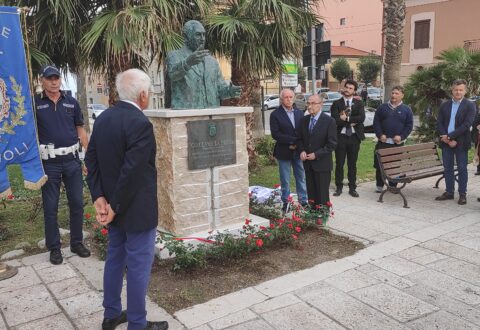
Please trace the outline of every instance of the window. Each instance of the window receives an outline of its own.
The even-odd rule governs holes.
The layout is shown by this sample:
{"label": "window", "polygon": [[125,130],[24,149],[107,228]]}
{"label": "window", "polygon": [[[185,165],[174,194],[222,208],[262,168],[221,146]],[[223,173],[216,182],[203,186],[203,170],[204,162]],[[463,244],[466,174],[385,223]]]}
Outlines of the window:
{"label": "window", "polygon": [[346,25],[346,18],[341,18],[340,21],[340,25]]}
{"label": "window", "polygon": [[345,46],[346,42],[345,44],[345,41],[340,41],[340,46]]}
{"label": "window", "polygon": [[422,49],[429,48],[429,44],[430,40],[429,41],[430,33],[430,20],[421,20],[415,22],[414,41],[414,49]]}

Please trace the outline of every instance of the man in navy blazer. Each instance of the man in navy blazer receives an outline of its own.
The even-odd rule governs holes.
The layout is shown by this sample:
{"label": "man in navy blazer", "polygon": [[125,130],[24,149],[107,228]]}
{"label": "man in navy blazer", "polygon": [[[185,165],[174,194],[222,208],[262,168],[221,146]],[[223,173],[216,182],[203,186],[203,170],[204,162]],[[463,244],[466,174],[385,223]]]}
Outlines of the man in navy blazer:
{"label": "man in navy blazer", "polygon": [[281,187],[282,193],[281,197],[283,204],[282,212],[286,212],[288,204],[288,198],[290,194],[290,177],[291,167],[293,169],[296,186],[296,191],[298,195],[298,201],[303,205],[307,204],[307,197],[304,168],[299,156],[298,147],[298,136],[295,129],[299,127],[300,121],[304,116],[303,112],[293,106],[294,98],[294,94],[292,90],[288,89],[283,89],[280,94],[280,106],[270,114],[270,129],[272,137],[276,141],[274,149],[274,157],[278,160]]}
{"label": "man in navy blazer", "polygon": [[332,154],[336,147],[337,143],[337,132],[335,120],[329,116],[321,112],[322,103],[322,99],[320,95],[316,94],[309,97],[307,105],[309,114],[302,119],[298,129],[300,137],[298,148],[300,152],[300,158],[304,163],[307,185],[307,190],[309,198],[314,200],[315,205],[324,205],[330,201],[329,192],[329,188],[331,180],[331,173],[333,169],[333,163]]}
{"label": "man in navy blazer", "polygon": [[[131,69],[117,75],[116,86],[120,101],[105,111],[96,119],[85,159],[88,172],[87,179],[96,211],[96,219],[103,226],[108,226],[108,247],[104,273],[104,318],[101,329],[113,329],[121,323],[128,321],[128,329],[168,329],[168,322],[146,322],[145,300],[154,254],[154,248],[158,218],[156,156],[156,143],[152,125],[142,111],[148,107],[149,99],[150,77],[139,69]],[[127,310],[122,312],[121,297],[124,272],[127,279]]]}
{"label": "man in navy blazer", "polygon": [[442,195],[434,198],[439,201],[454,199],[454,185],[455,181],[454,172],[454,160],[455,158],[458,170],[458,189],[459,195],[458,204],[463,205],[467,203],[466,196],[468,177],[467,167],[468,161],[468,151],[471,146],[471,137],[470,130],[474,120],[476,111],[476,105],[464,97],[467,90],[467,82],[462,79],[456,79],[452,85],[452,99],[444,102],[440,107],[437,122],[437,131],[440,137],[440,145],[442,149],[442,156],[446,186],[446,190]]}

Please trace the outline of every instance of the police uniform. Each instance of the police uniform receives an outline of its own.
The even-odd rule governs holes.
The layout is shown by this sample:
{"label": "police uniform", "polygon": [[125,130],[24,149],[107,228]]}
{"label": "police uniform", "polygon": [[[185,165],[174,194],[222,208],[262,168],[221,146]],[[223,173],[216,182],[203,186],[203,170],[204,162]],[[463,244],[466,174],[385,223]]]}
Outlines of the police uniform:
{"label": "police uniform", "polygon": [[79,137],[77,131],[77,126],[83,126],[84,122],[79,104],[74,98],[61,91],[61,95],[56,104],[43,92],[35,96],[35,107],[40,149],[44,169],[49,181],[42,188],[42,194],[45,223],[46,246],[50,251],[61,248],[60,237],[57,219],[58,206],[61,182],[63,180],[67,196],[70,213],[70,245],[75,246],[83,241],[82,227],[83,221],[83,188],[82,167],[78,152],[79,148]]}

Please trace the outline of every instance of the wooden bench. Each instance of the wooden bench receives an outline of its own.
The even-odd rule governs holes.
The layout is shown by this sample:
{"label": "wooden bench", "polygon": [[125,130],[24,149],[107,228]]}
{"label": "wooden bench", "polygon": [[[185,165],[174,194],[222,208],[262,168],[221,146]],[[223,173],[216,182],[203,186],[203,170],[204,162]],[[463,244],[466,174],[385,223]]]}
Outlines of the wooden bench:
{"label": "wooden bench", "polygon": [[[394,194],[400,194],[403,199],[405,208],[408,208],[407,200],[401,190],[409,183],[413,181],[429,177],[437,176],[441,175],[433,188],[438,188],[439,183],[444,177],[444,169],[436,144],[432,142],[413,145],[402,146],[376,150],[376,155],[384,183],[387,188],[383,190],[377,202],[383,202],[383,196],[388,191]],[[401,186],[390,186],[389,183],[395,183]]]}

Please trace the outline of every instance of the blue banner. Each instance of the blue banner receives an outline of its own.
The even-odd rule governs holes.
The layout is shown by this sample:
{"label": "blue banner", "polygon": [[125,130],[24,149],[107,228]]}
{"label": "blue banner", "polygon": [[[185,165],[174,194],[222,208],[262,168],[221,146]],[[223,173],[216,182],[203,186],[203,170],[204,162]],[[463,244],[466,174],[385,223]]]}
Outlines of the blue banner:
{"label": "blue banner", "polygon": [[24,179],[25,187],[38,190],[46,180],[39,153],[34,115],[32,109],[32,99],[30,89],[23,38],[20,22],[20,15],[17,7],[0,7],[0,199],[10,195],[11,191],[7,173],[7,164],[20,164]]}

